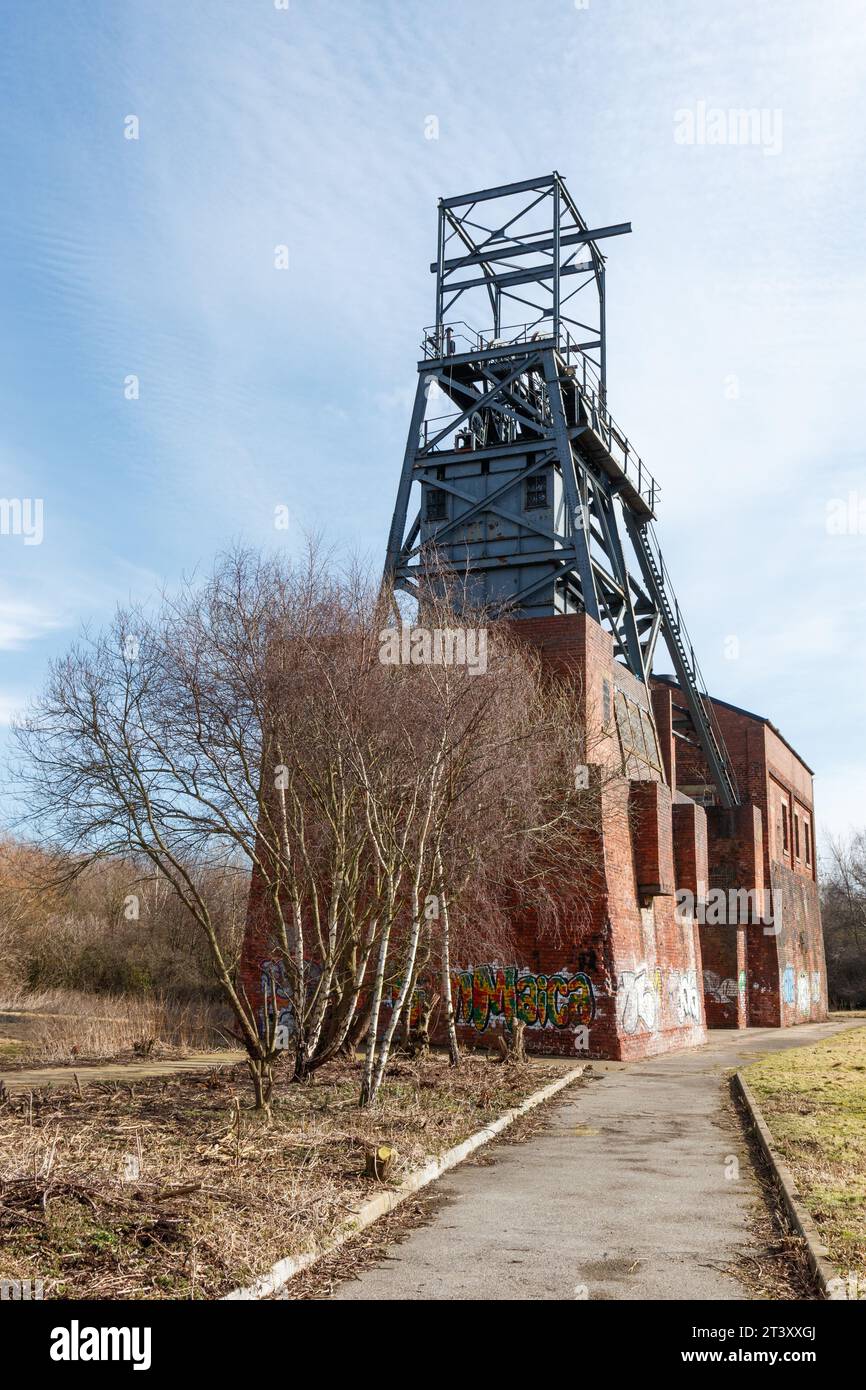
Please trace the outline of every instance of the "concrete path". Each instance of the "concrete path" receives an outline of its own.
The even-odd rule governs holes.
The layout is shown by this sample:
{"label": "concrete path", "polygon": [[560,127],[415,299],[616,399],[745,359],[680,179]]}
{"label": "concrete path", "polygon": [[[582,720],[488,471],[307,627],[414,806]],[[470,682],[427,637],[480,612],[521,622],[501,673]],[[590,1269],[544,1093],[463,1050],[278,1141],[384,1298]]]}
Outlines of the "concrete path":
{"label": "concrete path", "polygon": [[[738,1125],[725,1106],[725,1073],[770,1051],[806,1045],[855,1025],[835,1022],[780,1030],[712,1031],[707,1046],[639,1063],[593,1063],[593,1077],[550,1108],[550,1129],[522,1145],[498,1146],[493,1166],[461,1166],[436,1185],[441,1204],[434,1220],[389,1249],[385,1260],[334,1290],[337,1300],[637,1299],[738,1300],[751,1296],[730,1269],[750,1246],[748,1215],[759,1193]],[[731,1155],[739,1162],[739,1179],[729,1178]]]}
{"label": "concrete path", "polygon": [[182,1072],[191,1072],[232,1065],[246,1060],[246,1051],[227,1049],[222,1051],[191,1054],[182,1059],[168,1060],[150,1060],[89,1064],[83,1063],[77,1066],[38,1067],[0,1072],[0,1083],[4,1083],[10,1092],[34,1090],[47,1086],[74,1085],[76,1075],[82,1087],[97,1081],[120,1081],[128,1084],[144,1078],[162,1076]]}

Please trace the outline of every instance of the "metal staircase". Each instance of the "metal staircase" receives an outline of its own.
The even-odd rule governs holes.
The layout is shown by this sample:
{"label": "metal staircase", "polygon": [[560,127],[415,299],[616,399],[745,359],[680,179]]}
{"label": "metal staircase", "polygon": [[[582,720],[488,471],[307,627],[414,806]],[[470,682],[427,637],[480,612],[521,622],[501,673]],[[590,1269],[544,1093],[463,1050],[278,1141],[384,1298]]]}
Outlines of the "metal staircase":
{"label": "metal staircase", "polygon": [[693,726],[717,789],[722,806],[731,807],[739,804],[740,796],[736,778],[713,707],[682,616],[658,542],[650,523],[639,524],[626,510],[626,525],[641,567],[643,577],[663,616],[662,630],[680,687],[686,699]]}

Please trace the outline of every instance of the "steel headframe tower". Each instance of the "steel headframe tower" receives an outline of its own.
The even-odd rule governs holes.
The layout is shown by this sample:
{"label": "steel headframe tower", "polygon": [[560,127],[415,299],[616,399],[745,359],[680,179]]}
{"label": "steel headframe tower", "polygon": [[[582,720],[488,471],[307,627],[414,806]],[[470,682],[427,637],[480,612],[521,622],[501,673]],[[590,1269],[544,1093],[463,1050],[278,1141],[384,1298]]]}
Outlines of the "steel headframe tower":
{"label": "steel headframe tower", "polygon": [[[598,243],[632,230],[628,222],[590,230],[557,172],[541,177],[439,201],[435,323],[424,332],[417,391],[388,546],[385,581],[420,597],[431,549],[460,577],[471,602],[520,618],[583,612],[613,634],[615,656],[646,686],[659,634],[663,635],[691,714],[691,734],[701,745],[723,806],[739,804],[736,781],[652,526],[660,489],[607,408],[604,257]],[[420,483],[420,509],[407,527],[410,493]],[[628,568],[623,531],[637,560],[637,572]]]}

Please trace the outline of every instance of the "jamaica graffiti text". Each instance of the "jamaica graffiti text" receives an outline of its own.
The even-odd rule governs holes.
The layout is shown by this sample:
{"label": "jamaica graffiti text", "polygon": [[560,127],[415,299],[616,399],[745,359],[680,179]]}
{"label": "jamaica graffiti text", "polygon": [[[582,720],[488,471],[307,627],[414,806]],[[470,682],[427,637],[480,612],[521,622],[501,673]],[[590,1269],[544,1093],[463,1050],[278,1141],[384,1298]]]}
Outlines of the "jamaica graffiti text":
{"label": "jamaica graffiti text", "polygon": [[533,974],[515,967],[486,966],[456,973],[451,977],[456,1022],[472,1025],[479,1032],[485,1031],[492,1019],[501,1019],[510,1030],[516,1017],[530,1027],[552,1027],[558,1029],[570,1029],[589,1024],[594,1017],[595,1005],[591,983],[586,974],[563,971],[552,974]]}

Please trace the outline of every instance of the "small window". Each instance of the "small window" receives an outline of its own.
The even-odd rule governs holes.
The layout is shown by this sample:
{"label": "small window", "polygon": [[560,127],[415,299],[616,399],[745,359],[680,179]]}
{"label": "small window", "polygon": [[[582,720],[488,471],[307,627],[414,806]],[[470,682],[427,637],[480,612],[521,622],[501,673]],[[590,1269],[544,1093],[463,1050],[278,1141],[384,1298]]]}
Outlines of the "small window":
{"label": "small window", "polygon": [[611,688],[609,680],[603,680],[602,694],[603,696],[603,724],[606,726],[610,724],[612,713]]}
{"label": "small window", "polygon": [[526,480],[525,489],[525,510],[546,508],[548,504],[547,474],[536,474]]}
{"label": "small window", "polygon": [[428,522],[436,522],[445,520],[447,516],[447,493],[442,489],[431,487],[427,489],[425,517]]}
{"label": "small window", "polygon": [[810,823],[804,819],[803,827],[804,838],[805,862],[807,866],[811,866],[811,830]]}
{"label": "small window", "polygon": [[796,811],[794,814],[794,833],[795,855],[798,860],[800,857],[800,819]]}
{"label": "small window", "polygon": [[789,851],[789,832],[788,809],[787,805],[783,802],[782,807],[782,844],[783,852],[787,854]]}

